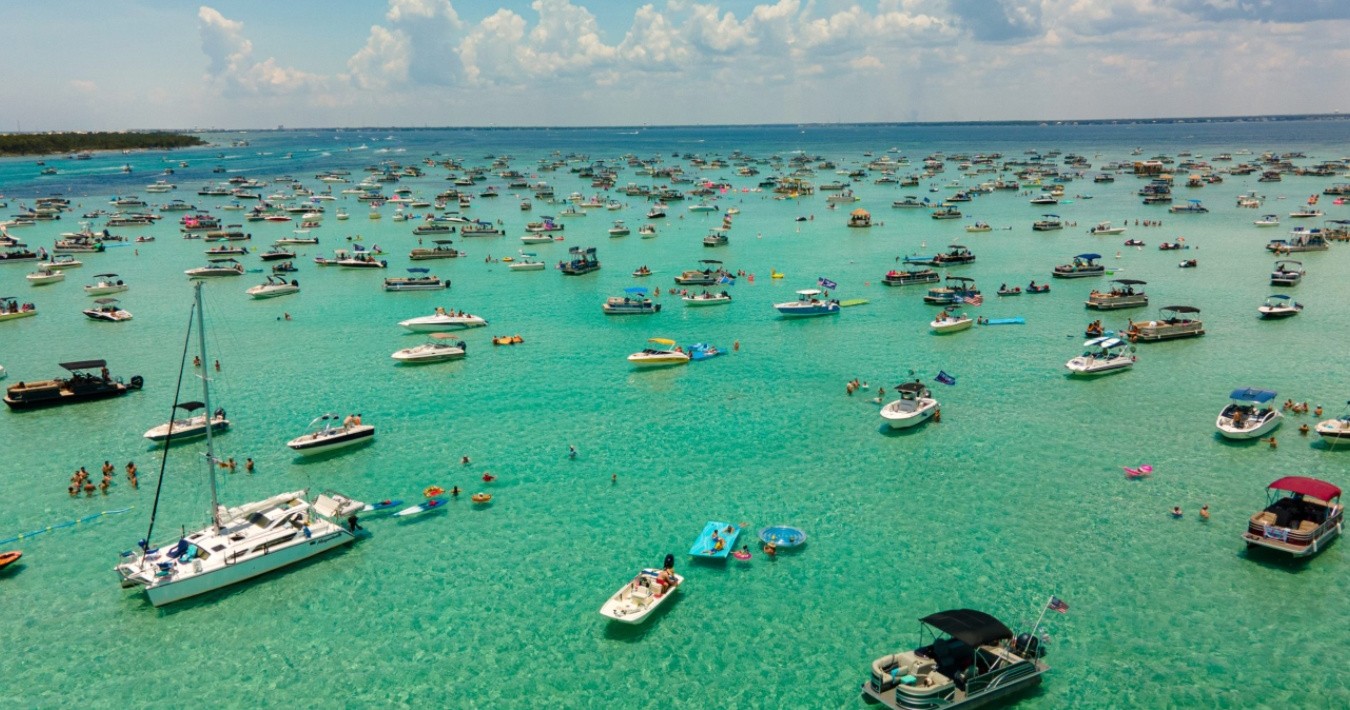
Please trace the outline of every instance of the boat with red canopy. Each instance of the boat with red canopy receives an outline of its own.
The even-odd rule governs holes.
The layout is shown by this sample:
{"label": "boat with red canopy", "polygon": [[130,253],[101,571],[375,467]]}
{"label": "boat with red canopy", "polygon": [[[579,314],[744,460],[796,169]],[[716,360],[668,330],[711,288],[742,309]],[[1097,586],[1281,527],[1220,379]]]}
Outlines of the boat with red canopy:
{"label": "boat with red canopy", "polygon": [[1339,502],[1342,490],[1331,483],[1310,477],[1288,476],[1277,480],[1268,486],[1268,506],[1251,517],[1247,530],[1243,536],[1249,548],[1264,547],[1299,558],[1314,555],[1342,533],[1343,525],[1343,506]]}

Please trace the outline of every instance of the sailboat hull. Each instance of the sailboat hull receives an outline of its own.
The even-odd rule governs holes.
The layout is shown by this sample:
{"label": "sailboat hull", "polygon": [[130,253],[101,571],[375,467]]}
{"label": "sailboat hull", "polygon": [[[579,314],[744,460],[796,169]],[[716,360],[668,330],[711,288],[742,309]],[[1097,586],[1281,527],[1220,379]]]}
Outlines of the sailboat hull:
{"label": "sailboat hull", "polygon": [[339,529],[327,535],[317,535],[308,540],[239,562],[227,565],[179,580],[147,587],[145,591],[151,603],[158,607],[229,586],[287,566],[354,541],[356,537],[349,531]]}

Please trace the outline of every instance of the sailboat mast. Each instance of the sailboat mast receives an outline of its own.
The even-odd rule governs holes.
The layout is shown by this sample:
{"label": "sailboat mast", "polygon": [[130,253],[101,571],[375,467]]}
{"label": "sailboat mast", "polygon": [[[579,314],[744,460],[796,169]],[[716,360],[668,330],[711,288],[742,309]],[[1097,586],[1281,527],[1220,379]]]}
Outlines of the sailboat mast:
{"label": "sailboat mast", "polygon": [[202,365],[203,402],[206,419],[206,450],[205,457],[208,468],[208,476],[211,498],[211,518],[213,526],[218,533],[221,525],[217,495],[216,474],[216,462],[213,450],[213,411],[211,407],[208,367],[209,360],[207,356],[202,295],[202,284],[199,280],[195,285],[195,304],[197,312],[199,347]]}

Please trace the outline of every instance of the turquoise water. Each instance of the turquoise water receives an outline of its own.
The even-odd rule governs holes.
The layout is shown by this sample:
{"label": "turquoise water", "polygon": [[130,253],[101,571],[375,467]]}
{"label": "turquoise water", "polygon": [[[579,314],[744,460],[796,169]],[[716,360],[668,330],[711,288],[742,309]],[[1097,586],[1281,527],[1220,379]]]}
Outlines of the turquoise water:
{"label": "turquoise water", "polygon": [[[1275,449],[1219,441],[1212,425],[1231,388],[1255,385],[1341,413],[1350,269],[1340,250],[1301,255],[1309,274],[1293,292],[1308,309],[1287,322],[1257,321],[1273,260],[1262,245],[1287,231],[1250,225],[1263,212],[1287,213],[1338,178],[1294,177],[1259,185],[1253,175],[1177,195],[1204,199],[1210,214],[1189,217],[1138,204],[1136,179],[1068,184],[1069,203],[1041,209],[1015,193],[993,193],[961,205],[967,219],[942,222],[888,205],[902,194],[939,198],[994,176],[962,176],[954,165],[918,190],[858,181],[853,186],[880,226],[854,231],[823,197],[778,202],[759,192],[726,193],[717,204],[738,209],[728,248],[704,249],[698,240],[722,218],[674,202],[656,240],[606,237],[612,218],[641,225],[648,204],[618,195],[626,208],[566,221],[565,242],[525,247],[552,265],[572,246],[597,246],[604,269],[587,277],[510,270],[483,258],[515,254],[525,223],[562,206],[522,213],[501,179],[502,198],[475,200],[469,216],[504,221],[507,237],[454,239],[470,258],[417,263],[454,282],[449,292],[382,293],[379,279],[407,268],[413,223],[369,219],[353,197],[329,205],[319,247],[301,247],[300,295],[258,302],[242,294],[261,273],[206,284],[210,357],[222,360],[212,395],[235,422],[217,452],[258,466],[223,477],[221,499],[231,504],[305,486],[412,501],[431,483],[495,495],[481,510],[460,499],[446,513],[407,521],[367,519],[370,539],[287,572],[161,610],[118,588],[110,567],[145,534],[159,457],[139,434],[168,417],[192,292],[182,270],[203,264],[204,242],[180,240],[171,215],[153,228],[111,230],[158,240],[91,255],[59,285],[28,287],[25,266],[0,267],[0,292],[38,303],[39,317],[0,324],[0,360],[14,381],[57,375],[59,361],[103,357],[117,376],[144,375],[146,389],[114,401],[0,416],[0,537],[130,505],[134,510],[6,545],[25,552],[21,568],[0,573],[10,630],[0,670],[22,706],[183,705],[188,692],[225,704],[560,706],[855,707],[871,659],[916,642],[917,617],[945,608],[978,607],[1014,625],[1032,622],[1052,592],[1073,607],[1046,620],[1053,671],[1022,707],[1346,706],[1350,688],[1325,660],[1336,657],[1346,571],[1344,544],[1296,567],[1248,558],[1238,537],[1271,479],[1293,473],[1346,484],[1347,453],[1327,450],[1295,430],[1316,417],[1289,415]],[[1144,126],[1023,126],[504,131],[303,132],[208,136],[252,146],[47,161],[62,173],[39,178],[32,159],[0,161],[0,182],[11,206],[59,190],[80,203],[63,221],[14,230],[29,243],[46,245],[116,193],[218,206],[228,200],[195,196],[216,164],[260,180],[290,174],[321,190],[314,173],[393,160],[412,165],[436,150],[478,166],[497,153],[563,195],[597,192],[569,172],[536,173],[537,160],[557,150],[604,158],[700,153],[767,155],[805,150],[849,168],[895,145],[917,165],[932,150],[979,152],[1058,148],[1103,162],[1192,148],[1209,159],[1221,151],[1305,150],[1311,162],[1346,155],[1350,129],[1344,121]],[[997,299],[997,285],[1049,280],[1051,268],[1084,251],[1100,252],[1118,275],[1147,280],[1152,304],[1200,306],[1206,337],[1140,346],[1135,370],[1094,381],[1067,380],[1062,364],[1080,350],[1087,292],[1102,280],[1052,281],[1052,294]],[[987,296],[979,316],[1023,316],[1028,323],[933,337],[921,286],[889,290],[878,283],[900,254],[929,253],[957,240],[979,259],[950,273],[976,277]],[[730,306],[692,309],[666,294],[657,316],[604,317],[599,303],[633,285],[661,286],[703,257],[756,274],[735,284]],[[695,564],[683,555],[708,519],[797,525],[811,536],[802,550],[740,564]],[[672,605],[638,629],[606,624],[596,612],[614,588],[671,552],[689,580]],[[389,353],[424,341],[395,324],[439,305],[484,315],[492,324],[466,333],[467,360],[420,367],[395,367]],[[845,395],[850,378],[887,386],[946,370],[958,385],[934,385],[944,418],[905,434],[883,434],[870,391]],[[156,538],[202,523],[208,505],[198,444],[171,454]],[[374,445],[313,461],[297,461],[283,445],[323,411],[358,412],[379,431]],[[623,359],[652,337],[711,342],[740,352],[677,369],[634,373]],[[770,307],[823,276],[838,282],[835,296],[870,300],[834,318],[784,322]],[[121,274],[133,287],[119,297],[136,319],[123,325],[87,322],[80,285],[103,270]],[[358,235],[390,252],[388,273],[319,268],[307,262]],[[118,464],[119,480],[109,496],[71,500],[64,491],[71,470]],[[399,184],[426,198],[450,186],[437,167]],[[143,187],[180,160],[174,195],[144,195]],[[727,169],[691,172],[749,189],[772,170],[744,179]],[[1052,210],[1078,226],[1034,234],[1031,221]],[[297,225],[249,223],[257,248]],[[1234,208],[1235,196],[1252,188],[1269,198],[1262,210]],[[1094,238],[1087,227],[1130,219],[1126,235]],[[1121,465],[1153,464],[1151,480],[1125,481]],[[139,491],[119,475],[129,459],[143,472]],[[1196,249],[1179,253],[1154,248],[1181,235]],[[1111,327],[1152,310],[1100,314]],[[525,344],[493,348],[490,336],[517,333]],[[1350,218],[1350,209],[1321,199],[1328,218]],[[976,218],[1001,229],[979,235],[962,230]],[[657,273],[642,282],[629,274],[642,263]],[[1162,228],[1134,227],[1133,219],[1163,219]],[[617,182],[651,183],[625,168]],[[1130,236],[1147,241],[1144,251],[1120,246]],[[816,184],[846,178],[821,169]]]}

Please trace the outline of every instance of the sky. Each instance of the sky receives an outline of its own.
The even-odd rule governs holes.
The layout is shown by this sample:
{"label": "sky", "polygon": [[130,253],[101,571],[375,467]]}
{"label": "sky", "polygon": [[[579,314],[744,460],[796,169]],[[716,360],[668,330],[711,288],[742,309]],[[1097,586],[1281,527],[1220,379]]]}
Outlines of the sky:
{"label": "sky", "polygon": [[602,0],[220,0],[205,5],[175,0],[48,0],[38,3],[6,3],[6,44],[0,56],[0,131],[371,126],[539,126],[1098,119],[1342,112],[1350,96],[1350,0],[659,0],[647,3]]}

